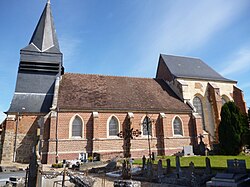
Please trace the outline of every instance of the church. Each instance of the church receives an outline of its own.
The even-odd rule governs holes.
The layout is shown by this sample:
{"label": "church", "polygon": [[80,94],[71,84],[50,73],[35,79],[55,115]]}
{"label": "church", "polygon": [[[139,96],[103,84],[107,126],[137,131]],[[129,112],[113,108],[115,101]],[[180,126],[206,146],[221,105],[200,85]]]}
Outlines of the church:
{"label": "church", "polygon": [[0,158],[2,163],[7,162],[15,162],[28,163],[32,154],[35,149],[42,163],[54,163],[58,160],[70,160],[77,159],[81,153],[88,153],[88,155],[99,154],[102,159],[110,159],[124,154],[124,139],[119,136],[129,123],[135,135],[131,142],[131,157],[137,157],[148,156],[152,151],[157,155],[171,155],[182,151],[184,146],[192,146],[195,153],[199,143],[199,137],[203,137],[203,141],[208,148],[212,149],[214,144],[218,143],[218,127],[220,120],[220,111],[223,104],[228,101],[234,101],[244,114],[247,111],[242,91],[236,86],[237,81],[226,79],[201,60],[197,58],[160,54],[155,78],[141,78],[85,74],[68,73],[63,66],[63,55],[60,50],[52,15],[50,2],[48,0],[29,43],[26,47],[20,50],[20,59],[14,96],[7,112],[7,116],[2,125]]}

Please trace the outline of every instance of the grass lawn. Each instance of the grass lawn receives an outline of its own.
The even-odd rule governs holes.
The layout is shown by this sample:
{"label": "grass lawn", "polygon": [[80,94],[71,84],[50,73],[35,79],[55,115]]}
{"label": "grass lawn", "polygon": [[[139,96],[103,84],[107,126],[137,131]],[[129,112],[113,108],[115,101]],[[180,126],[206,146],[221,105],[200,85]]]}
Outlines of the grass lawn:
{"label": "grass lawn", "polygon": [[[250,156],[208,156],[208,158],[210,158],[211,167],[213,168],[224,169],[227,167],[227,161],[228,159],[232,159],[245,160],[246,162],[247,169],[250,170]],[[189,156],[185,157],[180,157],[180,161],[181,167],[187,167],[191,161],[194,163],[195,167],[205,167],[205,156]],[[174,167],[175,167],[175,156],[166,156],[162,157],[157,157],[157,161],[158,159],[162,159],[163,161],[163,166],[166,166],[166,159],[168,159],[168,157],[171,161],[171,166]],[[134,164],[142,164],[142,160],[136,159],[134,162]],[[155,164],[157,163],[156,161]]]}

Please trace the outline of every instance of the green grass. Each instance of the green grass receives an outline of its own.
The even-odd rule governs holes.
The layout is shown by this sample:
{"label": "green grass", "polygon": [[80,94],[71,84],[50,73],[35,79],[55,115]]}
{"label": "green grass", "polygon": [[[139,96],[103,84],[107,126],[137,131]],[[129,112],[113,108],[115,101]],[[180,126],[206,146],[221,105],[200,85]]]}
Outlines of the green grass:
{"label": "green grass", "polygon": [[[233,160],[231,159],[245,160],[247,169],[250,169],[250,156],[246,156],[242,155],[243,156],[208,156],[208,158],[210,158],[211,167],[213,168],[224,169],[227,167],[227,161],[228,159]],[[190,156],[186,157],[180,157],[180,161],[181,167],[185,167],[189,166],[189,163],[192,162],[194,163],[195,167],[205,167],[205,156]],[[168,159],[168,157],[171,161],[171,166],[174,167],[175,167],[175,156],[166,156],[162,157],[158,157],[157,160],[160,159],[164,160],[163,161],[163,166],[166,166],[166,159]],[[142,160],[136,159],[133,164],[137,164],[141,165],[142,164]],[[155,163],[157,163],[156,161]]]}

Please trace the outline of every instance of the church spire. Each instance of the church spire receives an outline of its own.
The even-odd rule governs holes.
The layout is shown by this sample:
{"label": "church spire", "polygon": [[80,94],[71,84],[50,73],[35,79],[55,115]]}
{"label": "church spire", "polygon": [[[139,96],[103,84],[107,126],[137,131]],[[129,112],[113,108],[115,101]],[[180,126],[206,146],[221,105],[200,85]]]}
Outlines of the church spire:
{"label": "church spire", "polygon": [[34,51],[43,52],[60,52],[58,41],[54,25],[53,18],[51,11],[51,9],[50,0],[48,0],[40,18],[35,30],[29,43],[29,46],[28,46],[22,50]]}
{"label": "church spire", "polygon": [[32,37],[28,46],[20,50],[20,60],[16,84],[15,93],[12,100],[8,113],[24,113],[48,113],[52,104],[53,99],[54,95],[55,84],[55,80],[62,75],[64,71],[63,64],[63,55],[60,51],[52,17],[50,5],[50,1],[48,0],[37,25]]}

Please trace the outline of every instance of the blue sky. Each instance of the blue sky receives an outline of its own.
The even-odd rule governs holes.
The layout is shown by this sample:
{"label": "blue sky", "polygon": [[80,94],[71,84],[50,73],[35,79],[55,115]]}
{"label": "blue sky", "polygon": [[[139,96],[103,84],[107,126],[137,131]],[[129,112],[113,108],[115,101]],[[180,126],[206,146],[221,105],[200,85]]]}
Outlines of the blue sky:
{"label": "blue sky", "polygon": [[[160,53],[196,57],[200,58],[210,66],[227,78],[239,81],[238,85],[244,92],[246,103],[250,107],[250,0],[244,0],[162,0],[59,0],[51,0],[52,10],[60,46],[64,56],[64,66],[67,72],[143,77],[155,77],[157,64]],[[0,93],[0,122],[4,117],[2,112],[8,110],[14,92],[19,60],[19,51],[28,44],[47,0],[10,0],[6,1],[2,0],[0,4],[1,9],[0,14]]]}

